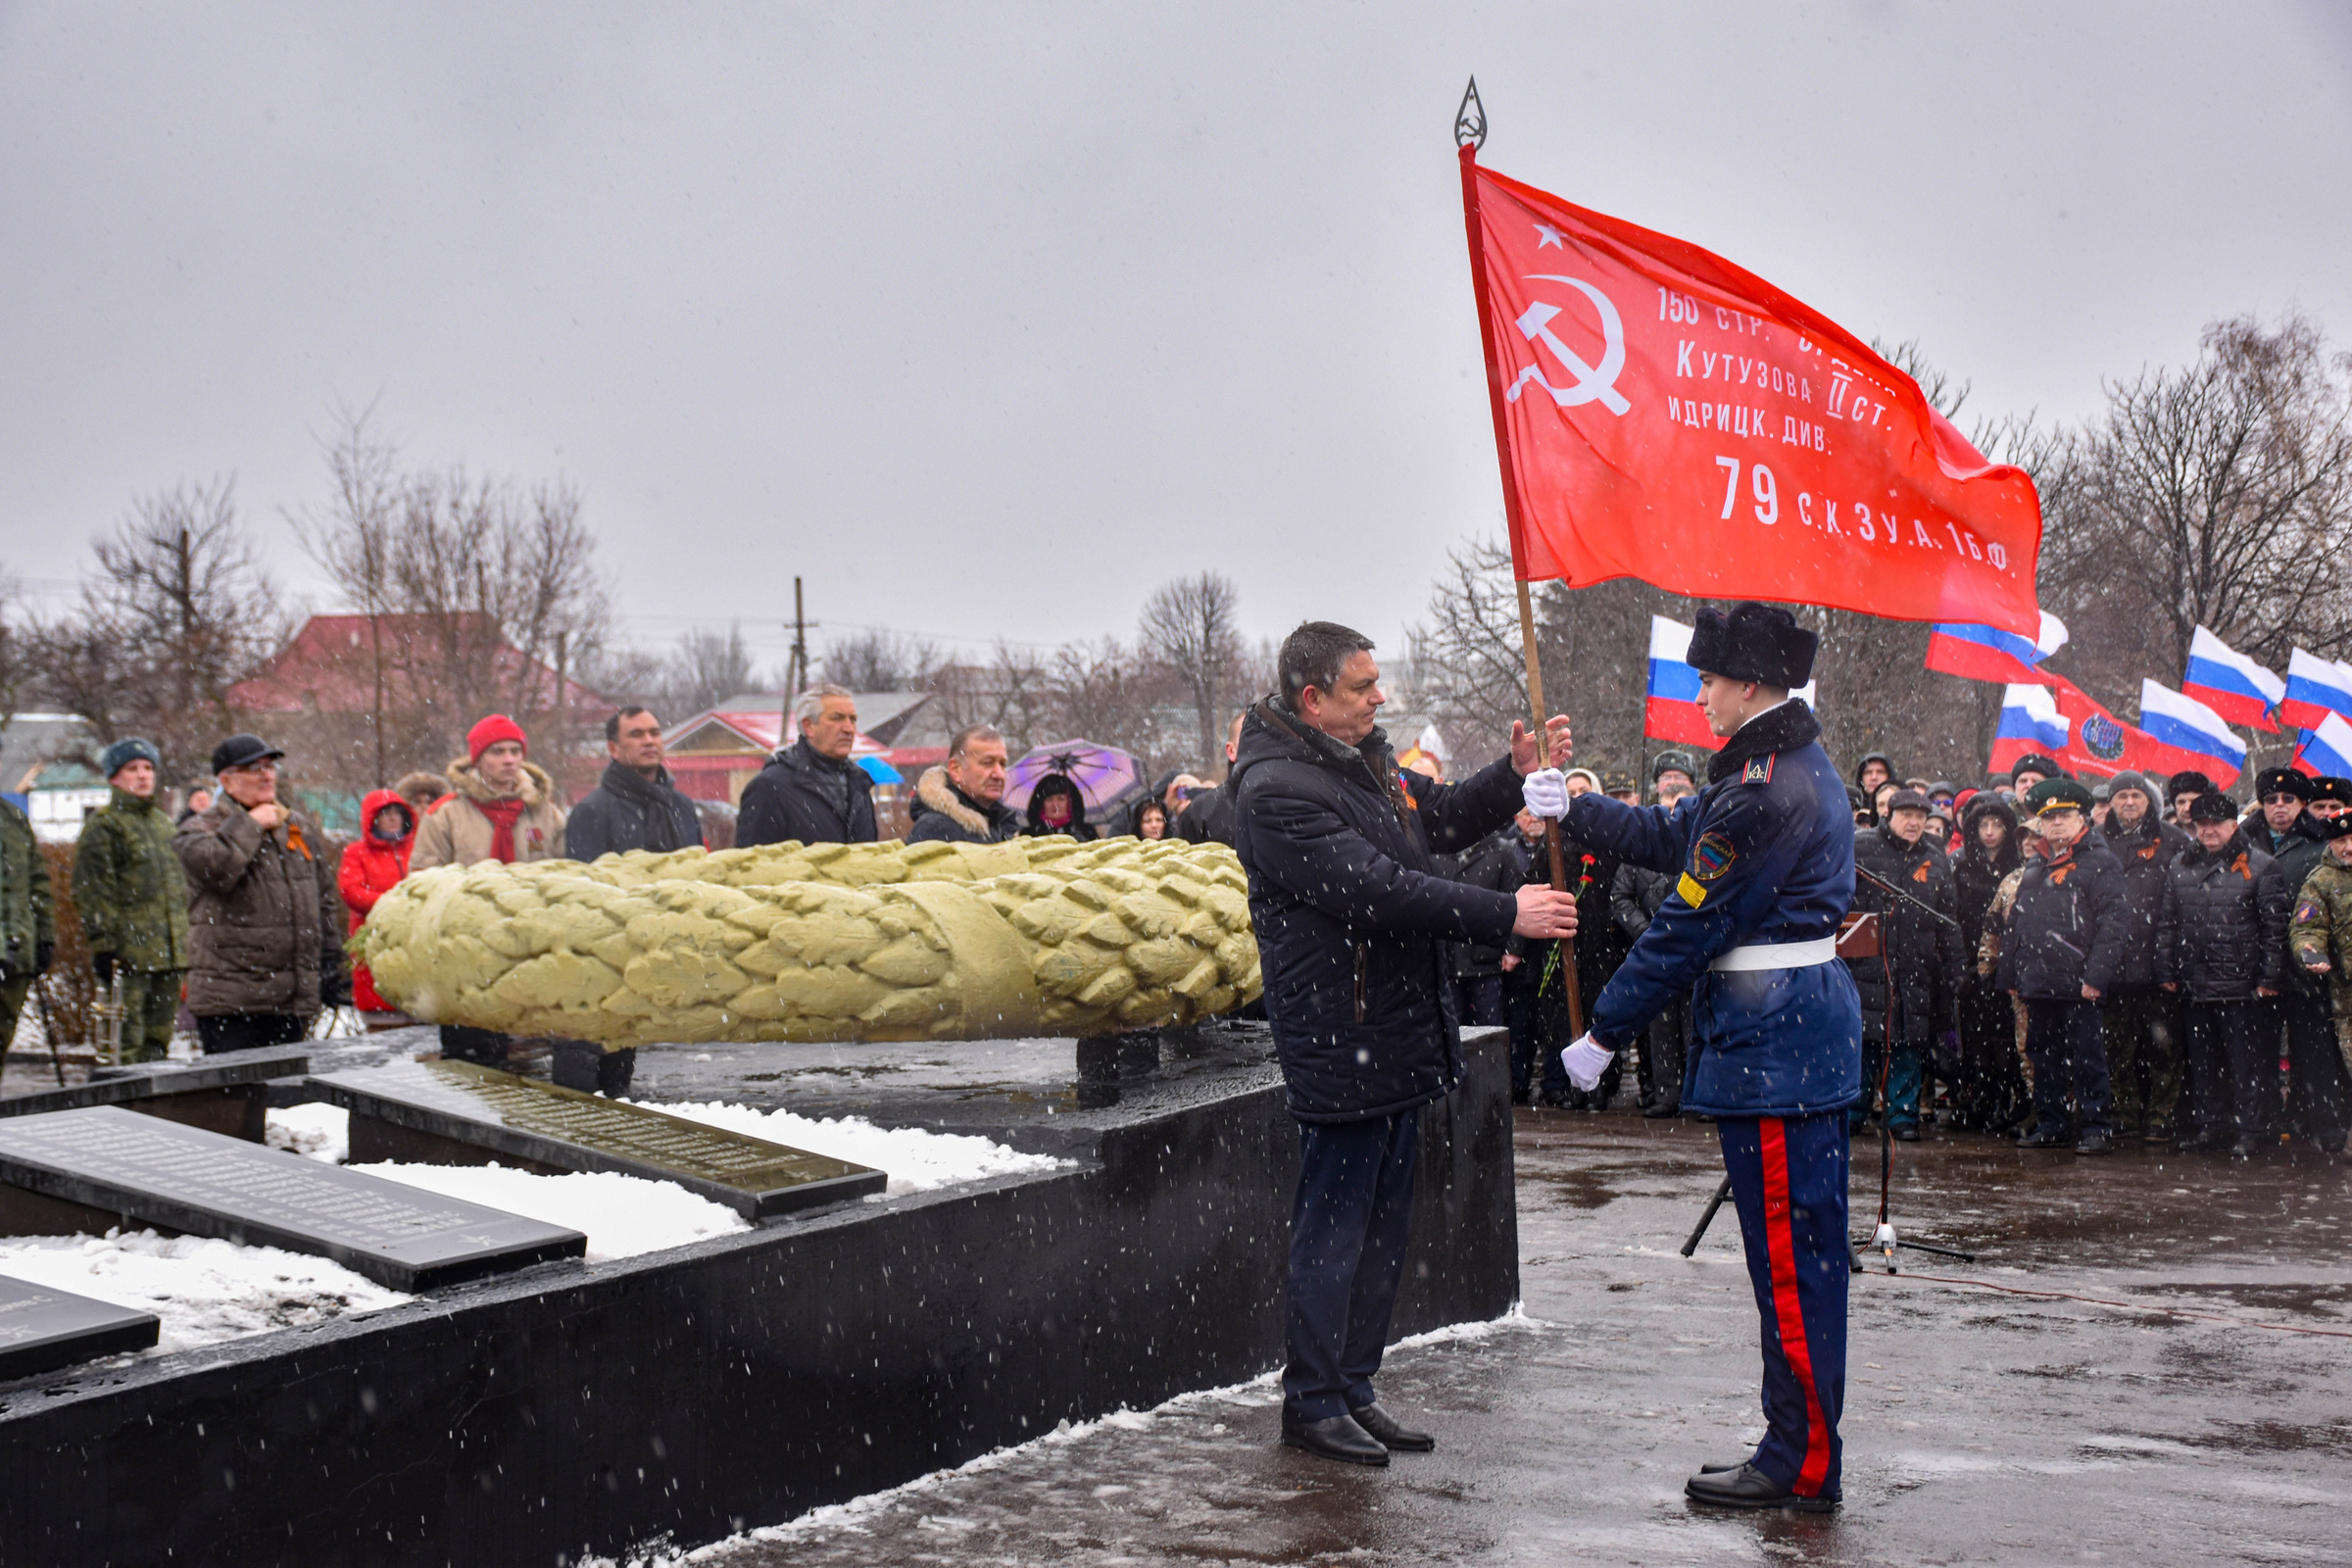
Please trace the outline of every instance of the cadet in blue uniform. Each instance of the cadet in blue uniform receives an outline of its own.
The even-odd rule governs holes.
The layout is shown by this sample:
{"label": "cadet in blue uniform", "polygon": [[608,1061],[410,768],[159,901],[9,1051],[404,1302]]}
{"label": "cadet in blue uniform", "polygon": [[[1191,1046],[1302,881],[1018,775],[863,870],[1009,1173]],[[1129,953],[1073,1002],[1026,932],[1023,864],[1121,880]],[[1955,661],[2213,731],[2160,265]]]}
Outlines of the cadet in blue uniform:
{"label": "cadet in blue uniform", "polygon": [[1633,808],[1593,792],[1569,801],[1559,775],[1536,771],[1524,783],[1530,809],[1565,819],[1567,832],[1638,865],[1678,873],[1673,890],[1592,1009],[1589,1034],[1562,1054],[1573,1080],[1585,1085],[1675,997],[1690,994],[1693,1024],[1681,1108],[1716,1116],[1762,1324],[1766,1438],[1750,1458],[1705,1467],[1685,1488],[1692,1500],[1725,1506],[1828,1511],[1838,1501],[1849,1260],[1845,1110],[1860,1098],[1860,1010],[1851,974],[1835,959],[1836,934],[1853,897],[1853,826],[1844,784],[1819,744],[1820,726],[1808,707],[1788,694],[1808,680],[1818,641],[1783,609],[1745,602],[1729,613],[1702,610],[1686,658],[1702,672],[1700,704],[1725,746],[1709,762],[1707,787],[1672,807]]}

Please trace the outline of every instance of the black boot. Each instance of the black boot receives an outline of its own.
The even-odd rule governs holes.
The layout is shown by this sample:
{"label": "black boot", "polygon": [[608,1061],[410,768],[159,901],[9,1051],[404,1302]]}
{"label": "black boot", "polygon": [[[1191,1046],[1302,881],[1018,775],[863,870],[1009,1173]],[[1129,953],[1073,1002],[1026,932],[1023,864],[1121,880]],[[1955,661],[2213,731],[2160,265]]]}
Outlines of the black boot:
{"label": "black boot", "polygon": [[1398,1423],[1376,1402],[1351,1411],[1352,1419],[1385,1447],[1393,1451],[1427,1452],[1435,1449],[1435,1441],[1431,1435],[1405,1428]]}

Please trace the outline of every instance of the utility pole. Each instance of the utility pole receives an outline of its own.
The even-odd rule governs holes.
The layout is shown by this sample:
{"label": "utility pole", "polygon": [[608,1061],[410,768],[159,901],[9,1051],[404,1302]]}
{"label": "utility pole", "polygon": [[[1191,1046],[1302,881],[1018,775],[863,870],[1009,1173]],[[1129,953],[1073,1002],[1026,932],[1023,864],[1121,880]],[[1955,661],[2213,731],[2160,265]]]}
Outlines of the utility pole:
{"label": "utility pole", "polygon": [[808,649],[806,635],[808,625],[805,613],[803,579],[797,575],[794,579],[795,616],[791,624],[794,635],[788,660],[779,729],[780,740],[790,737],[794,703],[809,679]]}

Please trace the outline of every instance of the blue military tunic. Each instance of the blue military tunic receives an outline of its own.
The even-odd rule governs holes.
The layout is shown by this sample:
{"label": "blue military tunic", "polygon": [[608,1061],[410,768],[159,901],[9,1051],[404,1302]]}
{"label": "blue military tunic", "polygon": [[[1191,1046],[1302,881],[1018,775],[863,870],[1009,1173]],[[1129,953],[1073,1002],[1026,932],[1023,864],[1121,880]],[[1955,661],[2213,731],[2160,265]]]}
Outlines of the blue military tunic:
{"label": "blue military tunic", "polygon": [[1693,1028],[1681,1108],[1715,1115],[1760,1319],[1766,1435],[1751,1463],[1773,1483],[1799,1497],[1831,1502],[1840,1494],[1848,1248],[1846,1107],[1859,1100],[1861,1024],[1857,992],[1845,965],[1832,960],[1772,967],[1769,954],[1745,956],[1761,966],[1713,969],[1714,960],[1735,950],[1833,940],[1853,897],[1853,832],[1845,789],[1818,743],[1819,723],[1800,701],[1753,717],[1710,762],[1708,788],[1671,808],[1635,808],[1591,793],[1573,802],[1568,831],[1634,863],[1677,874],[1674,889],[1592,1009],[1592,1036],[1605,1048],[1633,1042],[1675,994],[1690,991]]}
{"label": "blue military tunic", "polygon": [[1819,724],[1800,701],[1756,716],[1710,761],[1708,787],[1671,808],[1633,808],[1592,792],[1575,799],[1565,827],[1574,836],[1641,866],[1678,873],[1674,889],[1591,1010],[1592,1035],[1611,1050],[1636,1040],[1673,998],[1691,995],[1693,1042],[1686,1063],[1682,1109],[1716,1116],[1803,1115],[1846,1107],[1860,1099],[1860,1015],[1857,992],[1842,963],[1713,972],[1711,962],[1735,947],[1799,943],[1834,937],[1853,898],[1853,822],[1844,786],[1818,743]]}

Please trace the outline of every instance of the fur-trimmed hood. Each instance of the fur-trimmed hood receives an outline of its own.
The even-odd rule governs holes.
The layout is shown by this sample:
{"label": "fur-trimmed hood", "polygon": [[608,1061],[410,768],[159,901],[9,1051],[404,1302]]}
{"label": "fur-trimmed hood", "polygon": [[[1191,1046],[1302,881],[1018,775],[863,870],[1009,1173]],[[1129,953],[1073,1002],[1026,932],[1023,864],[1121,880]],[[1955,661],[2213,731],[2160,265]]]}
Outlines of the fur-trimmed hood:
{"label": "fur-trimmed hood", "polygon": [[[916,783],[910,809],[917,822],[910,843],[942,838],[993,844],[1014,836],[1019,826],[1019,814],[1000,802],[992,807],[965,795],[950,778],[943,764],[935,764],[924,771]],[[935,829],[926,830],[922,819],[933,814],[954,825],[956,831],[944,834]]]}
{"label": "fur-trimmed hood", "polygon": [[[499,799],[480,776],[475,763],[466,757],[452,760],[444,771],[444,775],[457,793],[478,803]],[[520,797],[528,808],[554,799],[554,782],[551,775],[536,763],[524,760]]]}

